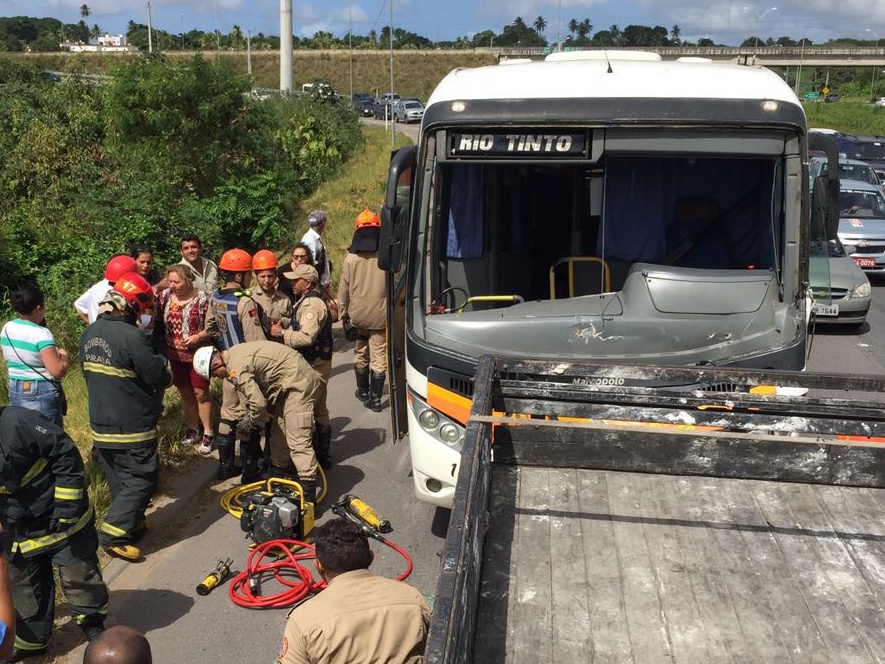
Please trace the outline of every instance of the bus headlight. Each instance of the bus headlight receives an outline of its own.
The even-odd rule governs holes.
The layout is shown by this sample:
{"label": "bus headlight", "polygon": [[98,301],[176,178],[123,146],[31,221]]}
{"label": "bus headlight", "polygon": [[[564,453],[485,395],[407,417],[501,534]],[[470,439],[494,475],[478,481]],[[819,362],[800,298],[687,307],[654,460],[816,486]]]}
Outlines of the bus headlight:
{"label": "bus headlight", "polygon": [[431,431],[435,429],[439,426],[439,417],[436,412],[430,409],[428,409],[421,412],[418,417],[419,424],[426,430]]}
{"label": "bus headlight", "polygon": [[464,426],[428,405],[423,399],[413,392],[410,392],[409,403],[414,417],[423,431],[439,442],[455,451],[460,453],[464,432]]}
{"label": "bus headlight", "polygon": [[439,429],[439,436],[442,441],[451,445],[457,442],[460,437],[460,433],[457,427],[451,423],[444,423]]}

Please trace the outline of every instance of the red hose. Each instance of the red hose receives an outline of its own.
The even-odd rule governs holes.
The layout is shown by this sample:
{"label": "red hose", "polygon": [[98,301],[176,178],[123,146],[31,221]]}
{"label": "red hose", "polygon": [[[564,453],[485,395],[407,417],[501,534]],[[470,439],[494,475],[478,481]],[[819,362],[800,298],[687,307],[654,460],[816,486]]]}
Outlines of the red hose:
{"label": "red hose", "polygon": [[[325,588],[326,584],[322,579],[314,580],[312,572],[299,562],[316,558],[313,546],[302,541],[287,539],[270,540],[258,545],[250,552],[245,570],[236,575],[230,584],[228,592],[230,599],[237,605],[249,609],[283,608],[289,607],[307,597],[311,592],[316,593]],[[289,589],[273,595],[265,595],[253,593],[249,579],[256,580],[258,590],[263,581],[268,581],[269,577]],[[406,579],[413,571],[413,563],[409,555],[397,544],[379,535],[373,535],[376,539],[397,552],[405,559],[407,565],[405,571],[395,578],[400,581]]]}

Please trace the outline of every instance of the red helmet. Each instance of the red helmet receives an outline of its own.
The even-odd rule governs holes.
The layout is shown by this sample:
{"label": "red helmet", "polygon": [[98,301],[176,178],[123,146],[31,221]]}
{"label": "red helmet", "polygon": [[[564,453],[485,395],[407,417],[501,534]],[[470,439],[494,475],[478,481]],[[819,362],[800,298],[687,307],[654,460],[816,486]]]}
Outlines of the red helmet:
{"label": "red helmet", "polygon": [[381,221],[379,215],[366,208],[356,217],[355,227],[358,229],[368,227],[381,227]]}
{"label": "red helmet", "polygon": [[112,289],[124,297],[128,306],[137,314],[141,314],[152,307],[154,303],[154,296],[152,288],[145,278],[135,272],[131,272],[122,276],[117,280]]}
{"label": "red helmet", "polygon": [[269,250],[266,249],[256,252],[252,259],[252,269],[255,271],[271,269],[276,269],[278,266],[278,262],[274,253]]}
{"label": "red helmet", "polygon": [[230,272],[248,272],[252,270],[252,258],[250,254],[244,250],[236,248],[227,251],[223,254],[219,262],[219,269]]}
{"label": "red helmet", "polygon": [[134,258],[124,254],[113,256],[108,262],[104,274],[104,278],[110,282],[113,283],[120,279],[123,275],[132,272],[136,272],[137,264]]}

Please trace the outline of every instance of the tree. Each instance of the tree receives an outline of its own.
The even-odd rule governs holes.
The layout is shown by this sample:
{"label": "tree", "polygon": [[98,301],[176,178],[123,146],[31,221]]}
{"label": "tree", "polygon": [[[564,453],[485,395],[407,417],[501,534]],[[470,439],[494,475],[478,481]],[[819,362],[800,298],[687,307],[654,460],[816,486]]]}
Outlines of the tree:
{"label": "tree", "polygon": [[490,47],[494,45],[494,41],[497,36],[492,30],[485,30],[474,35],[471,41],[471,45],[475,48],[480,47]]}
{"label": "tree", "polygon": [[573,35],[577,32],[578,25],[578,21],[576,19],[572,18],[568,23],[568,28],[569,32]]}
{"label": "tree", "polygon": [[681,43],[681,30],[678,25],[674,25],[670,31],[670,35],[671,43],[675,46],[679,46]]}
{"label": "tree", "polygon": [[517,17],[512,24],[504,27],[502,34],[495,40],[502,46],[538,47],[547,45],[547,41],[534,30],[526,25],[521,17]]}
{"label": "tree", "polygon": [[543,35],[547,26],[547,21],[543,17],[539,15],[534,21],[533,26],[536,31],[539,35]]}
{"label": "tree", "polygon": [[590,19],[585,18],[576,25],[577,38],[576,42],[578,46],[585,46],[589,45],[588,35],[592,30],[592,25],[589,20]]}
{"label": "tree", "polygon": [[89,8],[86,4],[82,4],[79,10],[80,17],[84,19],[88,18],[91,14],[91,12]]}

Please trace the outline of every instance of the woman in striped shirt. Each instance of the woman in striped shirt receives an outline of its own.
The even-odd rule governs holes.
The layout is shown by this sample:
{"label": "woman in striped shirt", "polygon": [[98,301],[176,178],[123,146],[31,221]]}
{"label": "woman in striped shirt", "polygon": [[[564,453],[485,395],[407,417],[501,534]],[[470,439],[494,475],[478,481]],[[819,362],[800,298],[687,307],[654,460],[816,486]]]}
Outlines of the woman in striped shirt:
{"label": "woman in striped shirt", "polygon": [[61,381],[68,369],[69,357],[66,350],[58,347],[50,330],[46,327],[45,318],[46,310],[44,293],[36,286],[27,286],[11,294],[11,303],[18,317],[6,323],[0,332],[0,341],[8,370],[10,404],[38,411],[61,427],[63,423],[63,401]]}

